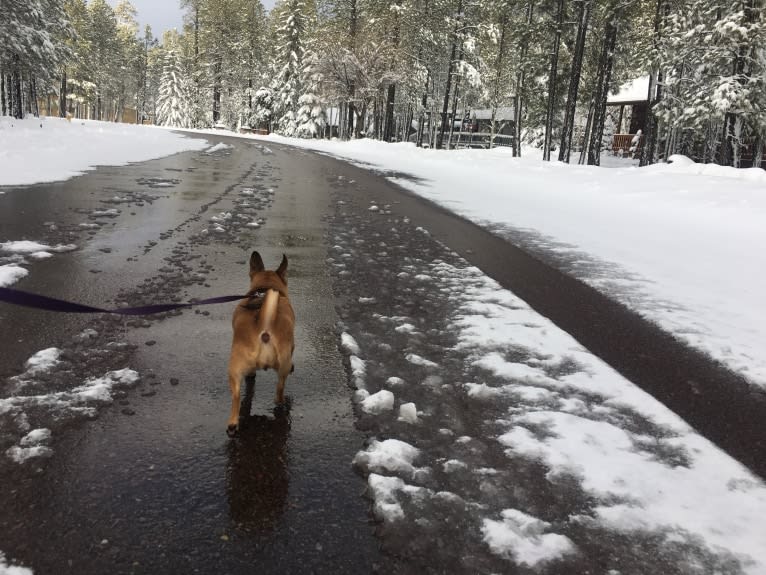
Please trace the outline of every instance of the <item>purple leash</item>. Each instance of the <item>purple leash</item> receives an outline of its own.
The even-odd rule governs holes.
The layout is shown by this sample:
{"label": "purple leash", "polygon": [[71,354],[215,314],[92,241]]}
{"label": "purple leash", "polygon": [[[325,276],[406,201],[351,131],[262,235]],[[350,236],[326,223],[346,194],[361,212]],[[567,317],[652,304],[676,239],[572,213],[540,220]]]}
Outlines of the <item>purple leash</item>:
{"label": "purple leash", "polygon": [[51,311],[69,313],[106,313],[124,315],[147,315],[188,308],[195,306],[225,303],[235,301],[249,297],[248,295],[238,295],[222,296],[185,303],[171,304],[161,304],[127,308],[105,309],[84,305],[8,288],[0,287],[0,301],[15,305]]}

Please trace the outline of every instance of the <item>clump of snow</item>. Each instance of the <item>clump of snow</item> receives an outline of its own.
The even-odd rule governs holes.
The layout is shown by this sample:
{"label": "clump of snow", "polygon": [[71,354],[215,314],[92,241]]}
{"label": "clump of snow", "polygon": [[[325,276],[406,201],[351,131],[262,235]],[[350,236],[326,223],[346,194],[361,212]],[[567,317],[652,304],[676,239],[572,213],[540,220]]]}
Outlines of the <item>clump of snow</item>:
{"label": "clump of snow", "polygon": [[430,368],[439,366],[436,363],[413,353],[405,355],[405,359],[412,364]]}
{"label": "clump of snow", "polygon": [[362,359],[355,355],[351,355],[349,359],[352,373],[353,383],[357,389],[365,389],[366,365]]}
{"label": "clump of snow", "polygon": [[341,348],[349,354],[358,356],[360,352],[359,346],[355,339],[349,334],[344,331],[341,335]]}
{"label": "clump of snow", "polygon": [[405,382],[402,378],[394,376],[391,377],[390,377],[386,380],[386,384],[391,387],[397,387],[402,386],[406,383]]}
{"label": "clump of snow", "polygon": [[31,431],[25,436],[20,440],[20,445],[25,447],[33,445],[38,445],[45,442],[49,441],[52,435],[50,429],[44,428],[40,428]]}
{"label": "clump of snow", "polygon": [[413,463],[421,453],[419,449],[403,441],[395,439],[387,439],[383,441],[372,440],[366,450],[358,452],[354,458],[353,463],[368,473],[385,473],[401,475],[408,478],[412,478],[417,470]]}
{"label": "clump of snow", "polygon": [[[0,185],[24,185],[69,179],[101,165],[124,165],[170,155],[187,150],[200,150],[208,146],[204,139],[191,138],[169,131],[147,126],[139,126],[121,123],[75,120],[68,122],[64,119],[47,117],[21,120],[4,117],[0,119],[0,155],[3,159],[3,169],[0,173]],[[77,154],[62,154],[60,150],[77,150]]]}
{"label": "clump of snow", "polygon": [[0,251],[11,253],[30,254],[38,252],[51,251],[59,253],[76,250],[77,246],[70,244],[59,244],[55,246],[51,246],[33,241],[22,240],[18,241],[11,241],[0,243]]}
{"label": "clump of snow", "polygon": [[387,390],[381,390],[371,395],[361,402],[361,409],[367,413],[374,414],[380,414],[392,410],[393,408],[395,398],[393,393]]}
{"label": "clump of snow", "polygon": [[6,558],[4,553],[0,550],[0,575],[33,575],[32,569],[27,568],[14,565],[8,562]]}
{"label": "clump of snow", "polygon": [[397,492],[405,489],[406,484],[399,477],[394,477],[384,476],[373,473],[368,476],[368,483],[370,494],[374,501],[373,512],[377,518],[387,522],[393,522],[404,518],[405,516],[396,494]]}
{"label": "clump of snow", "polygon": [[[17,463],[22,464],[31,459],[41,457],[48,457],[53,454],[53,450],[45,444],[51,439],[51,431],[46,428],[39,428],[31,431],[21,438],[18,446],[12,446],[6,450],[6,455],[12,460]],[[0,569],[0,575],[3,573]]]}
{"label": "clump of snow", "polygon": [[576,548],[570,539],[560,534],[545,532],[552,526],[546,522],[515,509],[507,509],[502,512],[502,519],[498,521],[490,519],[484,519],[482,529],[484,539],[492,552],[527,566],[534,567],[543,562],[554,560],[575,552]]}
{"label": "clump of snow", "polygon": [[206,154],[211,154],[220,151],[233,148],[233,146],[221,142],[217,144],[212,146],[205,151]]}
{"label": "clump of snow", "polygon": [[116,386],[128,386],[137,382],[139,378],[139,374],[133,370],[126,368],[121,370],[108,372],[104,377],[88,379],[83,385],[71,390],[80,401],[90,401],[102,403],[109,403],[112,399],[111,391]]}
{"label": "clump of snow", "polygon": [[47,371],[48,371],[57,365],[61,354],[61,350],[55,347],[51,347],[37,352],[26,361],[25,366],[28,374],[34,374],[41,373]]}
{"label": "clump of snow", "polygon": [[7,287],[15,283],[20,279],[28,275],[28,270],[17,265],[11,264],[4,265],[0,265],[0,287]]}
{"label": "clump of snow", "polygon": [[12,446],[6,450],[6,454],[14,463],[23,464],[29,460],[41,457],[50,457],[53,453],[52,449],[43,445],[35,445],[30,447]]}
{"label": "clump of snow", "polygon": [[415,403],[409,402],[400,405],[399,414],[398,420],[413,424],[417,423],[418,421],[417,411]]}

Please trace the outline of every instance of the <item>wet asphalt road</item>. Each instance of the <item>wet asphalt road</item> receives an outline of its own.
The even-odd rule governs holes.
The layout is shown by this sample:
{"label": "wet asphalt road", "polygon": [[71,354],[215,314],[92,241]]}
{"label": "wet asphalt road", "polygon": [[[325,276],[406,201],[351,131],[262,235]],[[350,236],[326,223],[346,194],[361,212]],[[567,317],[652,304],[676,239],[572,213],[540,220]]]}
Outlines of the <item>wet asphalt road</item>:
{"label": "wet asphalt road", "polygon": [[[354,429],[346,377],[337,347],[333,298],[325,267],[324,214],[330,201],[326,190],[313,186],[327,161],[306,155],[296,167],[295,155],[239,144],[236,149],[210,155],[190,153],[126,168],[110,168],[64,183],[9,192],[1,198],[3,236],[77,242],[81,249],[38,264],[16,287],[90,303],[133,302],[243,293],[248,287],[246,260],[253,246],[260,250],[266,262],[278,262],[283,252],[290,253],[289,284],[298,322],[295,374],[287,381],[293,407],[288,417],[272,415],[275,374],[258,375],[251,413],[238,440],[229,441],[224,431],[230,401],[225,372],[229,349],[231,304],[145,321],[49,315],[3,306],[0,312],[4,335],[2,371],[12,373],[35,351],[55,344],[65,349],[73,381],[128,366],[142,375],[138,388],[118,393],[118,401],[89,422],[72,415],[59,424],[56,412],[32,414],[54,430],[53,458],[20,466],[3,461],[0,524],[2,551],[19,563],[33,566],[36,573],[252,573],[353,573],[394,570],[392,560],[381,555],[367,513],[363,482],[349,466],[364,437]],[[124,191],[143,187],[153,197],[117,205],[119,216],[93,220],[87,213],[104,208],[103,199],[124,196]],[[209,218],[221,212],[249,216],[225,232],[200,235]],[[98,332],[86,351],[71,339],[85,328]],[[103,223],[92,236],[78,230],[81,222]],[[136,185],[139,178],[154,178],[159,187]],[[267,220],[259,229],[245,226],[261,217]]]}
{"label": "wet asphalt road", "polygon": [[[80,248],[31,265],[31,273],[15,287],[91,304],[139,304],[238,293],[247,288],[246,262],[250,249],[258,248],[269,266],[288,253],[291,296],[298,320],[296,372],[287,382],[294,404],[288,417],[271,414],[274,374],[258,376],[251,413],[238,440],[229,442],[224,432],[229,399],[224,375],[230,340],[230,305],[139,320],[55,315],[0,305],[3,334],[0,376],[17,375],[32,352],[54,345],[64,349],[64,368],[44,384],[49,392],[115,368],[132,367],[142,376],[138,386],[114,394],[117,400],[94,417],[37,407],[30,415],[54,429],[53,457],[24,465],[0,464],[4,494],[0,501],[0,549],[18,562],[33,566],[36,573],[272,572],[285,573],[413,572],[425,566],[397,562],[390,554],[382,554],[362,496],[364,482],[353,473],[349,463],[365,438],[355,427],[346,375],[337,347],[335,297],[327,266],[327,227],[334,203],[345,194],[389,204],[542,312],[761,476],[766,476],[762,422],[766,412],[765,399],[708,358],[694,353],[629,312],[500,239],[360,169],[307,152],[211,137],[210,142],[227,141],[236,147],[215,154],[187,153],[134,166],[104,169],[66,182],[8,191],[0,199],[0,239],[32,239],[54,243],[76,243]],[[2,451],[14,440],[14,421],[6,420],[0,439]],[[353,190],[330,185],[339,175],[359,183]],[[210,217],[220,218],[222,232],[210,231]]]}

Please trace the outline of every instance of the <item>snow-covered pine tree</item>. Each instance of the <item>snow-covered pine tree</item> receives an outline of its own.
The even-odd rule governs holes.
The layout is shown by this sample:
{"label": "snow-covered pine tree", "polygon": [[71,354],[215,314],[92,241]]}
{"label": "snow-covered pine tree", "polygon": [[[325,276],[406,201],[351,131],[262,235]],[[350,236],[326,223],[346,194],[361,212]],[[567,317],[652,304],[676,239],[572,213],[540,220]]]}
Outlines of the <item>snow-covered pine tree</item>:
{"label": "snow-covered pine tree", "polygon": [[296,131],[296,135],[300,137],[311,138],[321,137],[326,121],[323,103],[319,96],[316,93],[311,92],[303,94],[298,101],[300,107],[298,110],[296,121],[297,126]]}
{"label": "snow-covered pine tree", "polygon": [[261,87],[254,93],[253,100],[252,115],[248,119],[249,125],[257,129],[271,131],[272,126],[274,101],[272,92],[269,88]]}
{"label": "snow-covered pine tree", "polygon": [[181,128],[192,128],[192,111],[190,106],[188,82],[182,74],[178,52],[174,47],[170,47],[166,53],[163,71],[160,83],[157,116],[157,124]]}
{"label": "snow-covered pine tree", "polygon": [[660,66],[665,75],[663,100],[655,106],[655,112],[663,124],[665,144],[663,154],[682,153],[704,162],[715,162],[739,166],[742,146],[754,146],[763,137],[766,124],[766,58],[763,47],[766,42],[766,24],[761,0],[739,0],[729,3],[712,0],[689,0],[684,8],[672,11],[666,16],[660,58]]}
{"label": "snow-covered pine tree", "polygon": [[296,135],[298,127],[297,117],[299,106],[298,100],[303,91],[303,71],[306,39],[305,12],[306,8],[303,0],[288,0],[281,6],[283,23],[277,31],[281,42],[278,48],[277,61],[281,68],[275,83],[276,99],[275,97],[276,129],[282,134],[288,136]]}
{"label": "snow-covered pine tree", "polygon": [[[0,73],[5,76],[6,89],[5,108],[18,118],[22,117],[25,111],[33,111],[36,101],[35,87],[37,78],[49,79],[57,72],[60,64],[68,54],[68,49],[64,41],[73,34],[65,13],[63,0],[40,0],[8,1],[3,0],[0,4]],[[33,98],[28,97],[31,91]]]}
{"label": "snow-covered pine tree", "polygon": [[313,51],[309,50],[305,52],[304,67],[302,71],[303,78],[304,92],[298,99],[299,108],[297,112],[296,123],[296,135],[300,137],[312,138],[321,137],[326,122],[325,111],[325,103],[319,95],[321,80],[322,80],[318,65],[318,57]]}

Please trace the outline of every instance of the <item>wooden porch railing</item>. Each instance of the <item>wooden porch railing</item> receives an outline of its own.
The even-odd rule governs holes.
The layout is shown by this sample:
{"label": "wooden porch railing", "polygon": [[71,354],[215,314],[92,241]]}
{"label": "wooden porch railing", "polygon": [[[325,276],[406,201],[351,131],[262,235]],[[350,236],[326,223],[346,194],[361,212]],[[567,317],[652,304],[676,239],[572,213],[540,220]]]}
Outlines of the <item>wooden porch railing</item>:
{"label": "wooden porch railing", "polygon": [[[632,142],[636,134],[614,134],[613,137],[612,148],[612,152],[614,155],[625,156],[630,154],[631,147],[633,146]],[[642,134],[635,151],[636,154],[641,151],[644,143],[644,138]]]}

